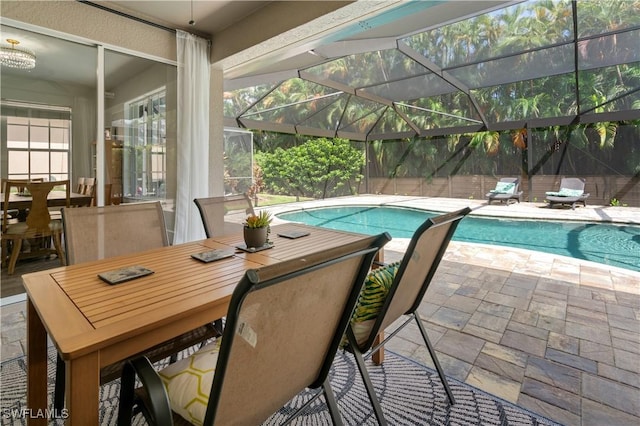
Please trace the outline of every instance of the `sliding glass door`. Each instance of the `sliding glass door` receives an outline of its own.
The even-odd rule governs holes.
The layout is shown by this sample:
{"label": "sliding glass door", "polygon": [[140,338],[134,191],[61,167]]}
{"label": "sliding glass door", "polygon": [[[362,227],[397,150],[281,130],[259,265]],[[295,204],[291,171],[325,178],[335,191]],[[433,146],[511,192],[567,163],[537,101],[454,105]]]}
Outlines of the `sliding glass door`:
{"label": "sliding glass door", "polygon": [[[161,200],[165,209],[168,229],[173,229],[173,216],[176,182],[176,140],[177,66],[84,42],[72,41],[75,37],[53,36],[2,24],[3,38],[15,39],[36,54],[36,67],[28,70],[2,66],[1,90],[2,104],[0,171],[1,177],[43,177],[47,179],[70,179],[74,181],[81,177],[98,177],[99,161],[104,161],[104,177],[98,186],[105,193],[104,204],[115,204],[148,200]],[[104,126],[98,127],[101,108],[98,96],[104,99]],[[99,54],[104,51],[103,75],[97,74]],[[98,153],[98,140],[104,135],[104,153]],[[104,93],[98,94],[99,78],[104,78]]]}
{"label": "sliding glass door", "polygon": [[105,53],[105,119],[106,133],[109,137],[105,143],[108,152],[106,157],[110,163],[106,168],[114,202],[130,202],[156,200],[161,200],[167,211],[172,212],[175,195],[176,137],[176,67],[147,59],[108,50]]}

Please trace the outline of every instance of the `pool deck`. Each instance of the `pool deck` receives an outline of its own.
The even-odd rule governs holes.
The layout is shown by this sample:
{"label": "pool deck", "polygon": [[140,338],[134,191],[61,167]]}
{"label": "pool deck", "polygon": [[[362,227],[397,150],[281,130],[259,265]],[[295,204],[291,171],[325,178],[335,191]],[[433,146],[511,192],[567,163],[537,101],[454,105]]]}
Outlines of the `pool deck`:
{"label": "pool deck", "polygon": [[[596,426],[640,424],[640,273],[607,265],[534,251],[452,241],[419,310],[446,374],[566,425]],[[568,220],[640,224],[640,208],[591,206],[575,208],[548,208],[542,203],[499,204],[487,205],[485,200],[472,200],[376,195],[300,203],[268,209],[274,213],[302,208],[332,205],[391,205],[446,212],[470,206],[473,215],[554,220]],[[417,327],[411,325],[389,343],[387,348],[426,364],[432,364]],[[385,261],[400,260],[409,240],[396,238],[385,247]]]}
{"label": "pool deck", "polygon": [[640,208],[587,205],[586,207],[578,207],[574,210],[567,207],[558,207],[550,208],[544,203],[533,203],[525,202],[508,205],[495,201],[489,205],[486,200],[462,199],[456,199],[433,197],[374,195],[364,195],[355,197],[343,197],[326,200],[318,200],[268,207],[273,214],[304,208],[324,207],[338,205],[379,205],[418,208],[432,211],[445,212],[453,211],[466,207],[471,207],[473,215],[483,216],[559,220],[567,220],[595,222],[626,223],[640,225]]}
{"label": "pool deck", "polygon": [[[453,241],[450,245],[419,310],[447,375],[567,425],[640,425],[640,273],[586,261],[532,251]],[[486,201],[435,198],[371,195],[267,207],[272,213],[330,205],[394,205],[446,212],[470,206],[473,214],[506,217],[592,221],[640,224],[640,209],[627,207],[589,206],[575,210],[560,208],[549,209],[540,203],[500,204],[486,205]],[[24,353],[24,302],[19,300],[2,306],[2,360]],[[431,361],[416,325],[410,325],[388,344],[389,349],[429,365]],[[385,248],[385,261],[401,259],[409,239],[394,239]]]}

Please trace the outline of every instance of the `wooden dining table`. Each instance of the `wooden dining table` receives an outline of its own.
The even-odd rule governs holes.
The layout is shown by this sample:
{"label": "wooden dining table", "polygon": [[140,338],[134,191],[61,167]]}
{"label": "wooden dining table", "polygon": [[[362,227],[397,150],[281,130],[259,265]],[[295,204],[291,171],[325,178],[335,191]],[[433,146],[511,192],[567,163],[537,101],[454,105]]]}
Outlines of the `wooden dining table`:
{"label": "wooden dining table", "polygon": [[[22,210],[26,210],[31,206],[32,198],[30,195],[26,195],[15,193],[10,193],[8,203],[7,209]],[[62,207],[66,205],[66,191],[53,190],[48,194],[47,203],[49,207]],[[70,206],[89,206],[92,199],[91,195],[75,193],[71,192],[70,195]],[[5,197],[4,193],[0,193],[0,210],[4,210],[5,206],[4,205]]]}
{"label": "wooden dining table", "polygon": [[[66,363],[66,410],[61,413],[52,413],[65,418],[69,425],[98,425],[99,418],[100,369],[115,362],[126,359],[169,339],[225,316],[232,293],[246,270],[295,258],[317,255],[353,242],[362,242],[370,236],[289,223],[273,226],[270,235],[273,248],[252,253],[235,248],[244,242],[240,233],[146,251],[133,255],[116,257],[23,275],[27,297],[27,399],[28,413],[47,413],[47,334]],[[153,270],[153,274],[115,285],[109,285],[97,277],[99,273],[135,265]],[[213,249],[233,250],[234,256],[208,263],[194,259],[191,255]],[[295,239],[283,238],[278,233],[306,230],[310,235]],[[29,424],[47,424],[47,417],[30,416]]]}

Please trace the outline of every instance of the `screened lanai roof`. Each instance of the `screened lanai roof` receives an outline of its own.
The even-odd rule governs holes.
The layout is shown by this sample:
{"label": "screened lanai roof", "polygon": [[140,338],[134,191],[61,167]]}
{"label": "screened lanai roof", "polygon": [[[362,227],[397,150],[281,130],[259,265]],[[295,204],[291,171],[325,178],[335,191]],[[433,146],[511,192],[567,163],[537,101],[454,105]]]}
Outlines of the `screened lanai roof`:
{"label": "screened lanai roof", "polygon": [[[301,56],[295,69],[281,70],[225,81],[225,125],[252,129],[359,140],[380,140],[432,136],[488,130],[502,130],[605,121],[640,120],[640,0],[572,1],[546,1],[519,2],[451,22],[418,29],[398,27],[398,35],[379,38],[339,38],[318,46]],[[444,2],[419,1],[405,4],[404,16],[411,12],[424,13],[431,7],[443,7]],[[378,17],[382,23],[394,19],[392,15]]]}

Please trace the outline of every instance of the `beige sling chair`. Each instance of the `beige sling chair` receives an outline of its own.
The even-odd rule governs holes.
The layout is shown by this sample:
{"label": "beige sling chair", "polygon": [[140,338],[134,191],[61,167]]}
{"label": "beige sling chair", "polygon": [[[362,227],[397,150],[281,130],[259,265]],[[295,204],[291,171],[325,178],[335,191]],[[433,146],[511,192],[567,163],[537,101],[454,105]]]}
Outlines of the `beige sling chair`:
{"label": "beige sling chair", "polygon": [[[333,424],[342,424],[336,401],[328,381],[329,370],[376,252],[391,238],[385,233],[327,251],[247,271],[233,293],[227,315],[223,338],[157,373],[147,358],[142,357],[128,362],[122,379],[119,420],[120,425],[130,424],[133,403],[142,405],[147,422],[153,425],[169,425],[189,422],[208,425],[259,425],[305,388],[322,388]],[[134,393],[136,373],[144,387]]]}
{"label": "beige sling chair", "polygon": [[[414,319],[420,331],[451,403],[455,404],[455,400],[418,312],[421,303],[459,222],[470,212],[469,207],[461,210],[428,219],[415,232],[401,261],[372,271],[367,278],[363,292],[347,332],[347,350],[353,353],[379,424],[386,424],[381,407],[365,365],[365,359],[380,350],[384,344]],[[401,318],[403,322],[397,327],[393,327],[390,334],[381,342],[376,345],[376,338],[380,332],[390,332],[386,329]],[[380,299],[376,301],[370,296],[374,293],[380,295]]]}
{"label": "beige sling chair", "polygon": [[[67,261],[69,265],[122,255],[126,255],[169,245],[163,211],[160,202],[136,203],[98,207],[73,208],[62,210]],[[219,336],[221,331],[221,323],[206,324],[146,351],[144,355],[155,361],[171,357],[175,358],[175,354],[187,348]],[[58,355],[54,396],[54,408],[61,410],[64,405],[65,375],[65,363]],[[107,383],[120,377],[124,362],[120,362],[101,369],[101,383]]]}
{"label": "beige sling chair", "polygon": [[236,223],[225,221],[225,216],[234,213],[242,213],[242,219],[249,214],[255,214],[251,200],[247,194],[238,194],[225,196],[204,198],[195,198],[194,202],[198,208],[201,216],[205,232],[207,238],[227,234],[231,232],[238,232],[242,230],[241,220]]}

